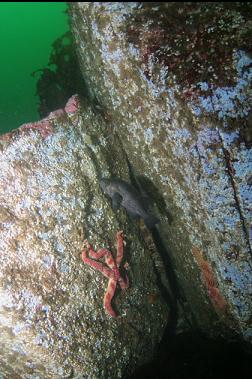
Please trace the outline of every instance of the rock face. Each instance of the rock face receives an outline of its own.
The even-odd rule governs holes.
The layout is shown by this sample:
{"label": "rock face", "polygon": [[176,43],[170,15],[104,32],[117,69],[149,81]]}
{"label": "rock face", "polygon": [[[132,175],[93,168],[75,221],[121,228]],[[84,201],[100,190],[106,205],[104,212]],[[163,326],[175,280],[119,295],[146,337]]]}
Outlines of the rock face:
{"label": "rock face", "polygon": [[177,275],[177,280],[198,325],[204,332],[213,336],[224,335],[228,338],[241,338],[246,341],[252,341],[252,279],[251,242],[249,238],[251,217],[251,87],[252,72],[250,23],[251,5],[215,3],[184,3],[180,6],[176,3],[71,3],[72,27],[78,48],[81,68],[90,92],[90,96],[111,128],[111,136],[117,136],[136,176],[145,179],[145,190],[152,192],[161,221],[159,231],[162,242],[169,249],[171,261]]}
{"label": "rock face", "polygon": [[[81,69],[89,92],[89,100],[79,103],[77,95],[71,98],[64,109],[55,111],[39,122],[27,124],[0,138],[0,376],[7,378],[79,378],[102,379],[125,378],[138,366],[151,358],[172,313],[162,295],[160,281],[164,283],[164,269],[160,254],[165,262],[170,288],[178,298],[180,314],[192,315],[194,326],[210,336],[241,339],[252,344],[252,281],[250,231],[251,187],[251,90],[252,62],[246,48],[250,51],[249,20],[239,3],[216,3],[210,7],[209,3],[184,3],[178,6],[173,3],[101,3],[82,2],[70,4],[72,28],[77,44]],[[82,262],[81,255],[84,239],[88,239],[96,250],[101,247],[115,248],[115,235],[118,230],[124,230],[126,243],[123,266],[127,262],[130,288],[116,293],[113,305],[120,315],[112,319],[103,308],[103,298],[108,280],[97,271]],[[113,212],[110,201],[103,194],[98,183],[99,178],[113,176],[129,181],[150,197],[152,213],[161,220],[153,234],[155,245],[143,240],[137,224],[130,220],[124,211]]]}
{"label": "rock face", "polygon": [[[118,378],[130,373],[136,366],[151,358],[154,349],[161,337],[168,318],[168,309],[156,284],[157,277],[153,269],[153,257],[138,236],[137,227],[127,221],[125,212],[113,213],[110,203],[103,194],[98,183],[98,177],[119,173],[127,179],[128,170],[119,143],[102,132],[108,128],[105,121],[86,104],[79,107],[78,97],[73,96],[64,109],[56,111],[40,122],[27,124],[0,139],[0,196],[0,253],[0,335],[0,376],[4,378],[63,378],[67,377],[104,378]],[[103,299],[108,280],[100,273],[82,262],[81,253],[85,237],[96,249],[104,247],[115,249],[116,244],[115,233],[123,229],[126,242],[123,265],[127,262],[130,286],[127,290],[116,293],[113,305],[120,315],[112,319],[103,308]],[[110,153],[118,159],[112,167]]]}

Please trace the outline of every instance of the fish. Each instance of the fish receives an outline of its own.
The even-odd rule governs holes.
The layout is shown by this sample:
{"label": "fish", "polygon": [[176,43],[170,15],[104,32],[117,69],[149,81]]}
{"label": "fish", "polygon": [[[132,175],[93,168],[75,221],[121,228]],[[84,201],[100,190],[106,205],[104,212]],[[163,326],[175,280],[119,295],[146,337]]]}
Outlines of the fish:
{"label": "fish", "polygon": [[131,218],[136,219],[142,218],[144,221],[146,226],[150,229],[154,228],[155,225],[161,221],[158,218],[150,214],[143,200],[141,195],[133,186],[126,182],[120,179],[116,178],[101,178],[99,181],[100,186],[104,193],[109,196],[112,200],[112,207],[114,211],[118,210],[121,206],[124,208]]}

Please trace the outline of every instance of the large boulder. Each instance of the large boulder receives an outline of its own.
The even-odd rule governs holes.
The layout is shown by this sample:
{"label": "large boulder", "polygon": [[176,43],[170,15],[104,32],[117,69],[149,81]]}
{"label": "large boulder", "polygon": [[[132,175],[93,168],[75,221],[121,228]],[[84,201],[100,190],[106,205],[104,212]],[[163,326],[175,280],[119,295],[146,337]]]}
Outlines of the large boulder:
{"label": "large boulder", "polygon": [[169,251],[171,263],[175,271],[181,294],[187,301],[198,327],[211,336],[241,339],[252,343],[252,260],[250,235],[251,209],[251,80],[252,76],[251,43],[251,5],[235,3],[131,3],[127,2],[105,3],[77,2],[71,4],[71,19],[82,72],[90,92],[90,97],[110,127],[108,134],[111,138],[116,135],[136,177],[142,179],[142,188],[152,193],[161,220],[159,231],[160,241]]}
{"label": "large boulder", "polygon": [[[155,259],[139,236],[136,225],[127,221],[125,212],[114,213],[109,202],[100,189],[98,179],[102,176],[119,175],[128,179],[128,168],[119,143],[111,143],[112,139],[106,134],[107,124],[86,102],[80,108],[78,98],[74,95],[63,110],[57,110],[41,121],[22,125],[19,129],[0,137],[0,336],[0,376],[6,378],[41,378],[45,379],[73,377],[98,378],[118,378],[130,373],[137,366],[150,359],[157,344],[161,339],[169,314],[169,310],[159,290],[157,273],[155,269]],[[123,229],[125,242],[122,266],[128,263],[129,288],[116,293],[112,303],[119,315],[115,318],[110,316],[103,307],[103,298],[109,281],[98,271],[82,262],[81,253],[86,238],[96,249],[104,247],[116,252],[116,233]]]}

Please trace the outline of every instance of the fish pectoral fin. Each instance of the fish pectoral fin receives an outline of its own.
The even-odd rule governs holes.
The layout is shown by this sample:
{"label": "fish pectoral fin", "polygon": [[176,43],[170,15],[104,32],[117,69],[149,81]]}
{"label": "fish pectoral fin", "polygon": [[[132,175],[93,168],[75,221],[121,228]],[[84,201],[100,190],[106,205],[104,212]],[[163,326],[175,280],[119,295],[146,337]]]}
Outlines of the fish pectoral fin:
{"label": "fish pectoral fin", "polygon": [[117,192],[113,194],[112,199],[112,207],[114,211],[115,209],[115,211],[119,209],[121,205],[122,201],[122,196],[118,193]]}

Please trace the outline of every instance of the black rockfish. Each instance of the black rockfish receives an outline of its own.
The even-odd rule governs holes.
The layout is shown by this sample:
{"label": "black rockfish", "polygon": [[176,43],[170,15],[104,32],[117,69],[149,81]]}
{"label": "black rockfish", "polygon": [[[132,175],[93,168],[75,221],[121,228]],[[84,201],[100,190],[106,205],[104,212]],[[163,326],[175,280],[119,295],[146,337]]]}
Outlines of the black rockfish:
{"label": "black rockfish", "polygon": [[112,200],[112,206],[114,210],[119,209],[120,205],[124,207],[129,215],[134,219],[143,218],[144,221],[147,227],[151,229],[159,222],[159,219],[149,213],[144,203],[140,194],[136,190],[136,189],[126,182],[120,179],[114,179],[102,178],[99,182],[102,189]]}

